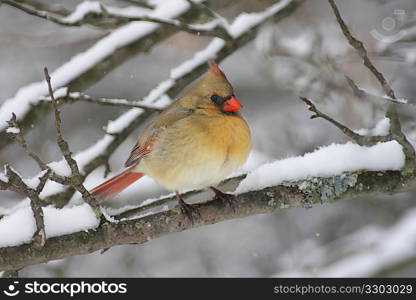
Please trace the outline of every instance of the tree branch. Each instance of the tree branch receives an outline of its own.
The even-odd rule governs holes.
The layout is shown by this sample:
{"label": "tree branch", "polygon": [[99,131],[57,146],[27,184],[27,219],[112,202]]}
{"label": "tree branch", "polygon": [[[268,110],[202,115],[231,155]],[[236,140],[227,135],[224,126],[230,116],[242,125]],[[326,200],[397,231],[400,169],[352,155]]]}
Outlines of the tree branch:
{"label": "tree branch", "polygon": [[314,104],[308,98],[304,97],[299,98],[308,106],[310,111],[316,113],[310,117],[312,119],[317,118],[321,118],[326,120],[338,128],[347,136],[351,139],[358,144],[362,146],[371,146],[376,144],[380,142],[384,142],[392,140],[394,138],[390,134],[385,136],[365,136],[358,134],[350,129],[344,125],[335,120],[334,119],[318,110]]}
{"label": "tree branch", "polygon": [[347,173],[326,178],[319,177],[291,182],[285,182],[278,186],[270,187],[257,191],[252,191],[237,195],[236,203],[237,207],[236,211],[219,200],[215,200],[193,205],[199,209],[201,217],[195,219],[194,224],[184,217],[177,208],[136,219],[112,223],[104,222],[94,229],[48,239],[42,251],[30,244],[0,249],[0,270],[15,270],[26,266],[82,254],[86,254],[118,245],[127,244],[142,244],[150,240],[175,232],[179,232],[192,228],[257,214],[268,213],[284,208],[297,207],[309,207],[314,204],[319,204],[368,195],[385,194],[392,194],[415,187],[416,181],[414,176],[403,176],[400,171],[360,171],[353,173]]}

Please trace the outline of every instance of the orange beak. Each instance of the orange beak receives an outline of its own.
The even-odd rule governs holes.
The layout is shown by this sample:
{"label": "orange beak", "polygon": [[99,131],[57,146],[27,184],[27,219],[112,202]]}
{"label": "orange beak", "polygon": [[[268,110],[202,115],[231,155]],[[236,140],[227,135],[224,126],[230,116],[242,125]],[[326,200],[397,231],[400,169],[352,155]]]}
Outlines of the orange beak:
{"label": "orange beak", "polygon": [[239,110],[243,107],[241,103],[233,96],[227,100],[224,104],[223,109],[224,112],[235,112]]}

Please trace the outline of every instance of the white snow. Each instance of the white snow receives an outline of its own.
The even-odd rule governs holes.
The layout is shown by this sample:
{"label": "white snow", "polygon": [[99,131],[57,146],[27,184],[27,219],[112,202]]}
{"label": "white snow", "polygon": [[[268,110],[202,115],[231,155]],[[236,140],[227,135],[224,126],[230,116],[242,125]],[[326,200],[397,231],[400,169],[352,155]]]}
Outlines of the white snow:
{"label": "white snow", "polygon": [[194,30],[207,31],[214,29],[217,25],[222,24],[223,24],[223,21],[220,19],[214,19],[206,23],[202,24],[195,24],[197,25],[190,24],[189,27]]}
{"label": "white snow", "polygon": [[26,242],[30,241],[33,235],[36,230],[36,225],[30,205],[19,209],[13,213],[9,215],[7,215],[0,219],[0,247],[14,246],[22,244]]}
{"label": "white snow", "polygon": [[26,179],[22,178],[22,179],[27,186],[33,189],[36,189],[40,181],[39,178],[40,178],[48,171],[44,170],[39,173],[37,177],[34,177]]}
{"label": "white snow", "polygon": [[235,38],[239,37],[242,34],[249,29],[252,28],[260,23],[265,19],[275,14],[282,9],[292,2],[292,0],[282,0],[266,9],[265,11],[258,13],[245,13],[241,14],[236,18],[232,24],[229,29],[229,33]]}
{"label": "white snow", "polygon": [[[63,87],[59,88],[54,91],[53,92],[54,98],[58,98],[66,96],[68,93],[68,88],[66,87]],[[48,97],[49,99],[50,101],[50,97]]]}
{"label": "white snow", "polygon": [[389,134],[390,124],[390,119],[388,118],[383,118],[376,124],[375,128],[371,129],[365,129],[354,130],[355,133],[365,136],[385,136]]}
{"label": "white snow", "polygon": [[61,19],[61,21],[66,23],[71,24],[78,22],[85,18],[86,15],[92,13],[98,14],[102,13],[103,9],[112,15],[127,17],[142,17],[148,15],[152,10],[136,6],[131,6],[122,8],[118,7],[108,6],[98,1],[85,1],[79,4],[78,4],[74,11],[69,15]]}
{"label": "white snow", "polygon": [[[48,163],[48,166],[57,174],[61,176],[69,176],[71,175],[71,171],[70,167],[64,158],[63,157],[60,161],[56,161]],[[39,175],[39,174],[35,176],[38,177]]]}
{"label": "white snow", "polygon": [[143,100],[144,103],[148,104],[155,101],[162,95],[170,88],[175,84],[173,83],[175,83],[173,79],[168,79],[164,81],[163,81],[156,86],[158,87],[156,87],[150,91],[146,97]]}
{"label": "white snow", "polygon": [[202,50],[198,52],[190,59],[184,62],[176,68],[172,69],[170,74],[171,78],[176,79],[180,77],[189,72],[197,66],[211,59],[215,59],[216,55],[222,48],[225,44],[224,40],[218,38],[214,38],[207,47]]}
{"label": "white snow", "polygon": [[402,146],[395,141],[390,141],[383,143],[379,143],[371,147],[365,147],[349,142],[345,144],[332,144],[326,147],[322,147],[311,153],[307,153],[302,156],[294,157],[276,161],[268,164],[263,165],[248,174],[246,178],[240,183],[236,190],[237,194],[252,190],[256,190],[279,184],[286,180],[290,181],[307,178],[313,176],[331,176],[339,174],[349,171],[351,172],[363,169],[372,171],[383,170],[399,170],[404,166],[405,157],[402,150]]}
{"label": "white snow", "polygon": [[145,111],[144,110],[140,108],[132,108],[115,120],[114,121],[110,121],[107,123],[106,130],[108,133],[113,134],[119,132],[120,132],[125,128],[135,119],[141,114]]}
{"label": "white snow", "polygon": [[85,203],[83,204],[71,207],[65,207],[61,209],[58,209],[51,206],[45,207],[43,208],[44,214],[45,229],[47,238],[63,235],[85,230],[96,228],[99,224],[99,220],[96,216],[94,212],[88,204]]}
{"label": "white snow", "polygon": [[15,127],[8,127],[6,131],[8,133],[14,134],[18,134],[20,133],[20,129]]}
{"label": "white snow", "polygon": [[308,57],[314,49],[313,45],[316,40],[316,38],[313,32],[306,30],[306,31],[294,36],[293,35],[287,36],[282,36],[279,42],[281,45],[288,49],[289,53],[292,53],[298,57]]}
{"label": "white snow", "polygon": [[[46,237],[48,238],[72,233],[95,228],[99,225],[99,221],[88,204],[83,204],[76,206],[59,209],[49,206],[44,208],[43,207]],[[30,242],[33,235],[36,230],[36,225],[29,201],[27,201],[23,207],[21,206],[12,213],[3,217],[0,221],[0,247],[15,246]]]}
{"label": "white snow", "polygon": [[89,13],[94,13],[98,14],[102,11],[100,3],[97,1],[85,1],[79,4],[78,4],[74,11],[69,15],[64,18],[60,19],[64,22],[69,23],[74,23],[81,20]]}
{"label": "white snow", "polygon": [[8,177],[2,172],[0,172],[0,180],[4,182],[8,182]]}

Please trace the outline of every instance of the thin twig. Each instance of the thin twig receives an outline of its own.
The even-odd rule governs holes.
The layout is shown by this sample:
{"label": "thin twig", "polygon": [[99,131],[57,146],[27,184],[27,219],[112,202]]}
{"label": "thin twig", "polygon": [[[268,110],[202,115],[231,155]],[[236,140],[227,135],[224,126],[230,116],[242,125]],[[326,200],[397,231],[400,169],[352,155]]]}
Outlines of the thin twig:
{"label": "thin twig", "polygon": [[348,84],[351,88],[356,96],[361,99],[366,99],[377,100],[378,102],[383,101],[383,102],[388,101],[392,102],[396,104],[404,105],[408,105],[415,106],[415,104],[410,102],[408,99],[401,98],[395,99],[385,96],[384,97],[371,93],[364,89],[363,89],[356,84],[349,76],[345,75],[344,76]]}
{"label": "thin twig", "polygon": [[49,94],[53,105],[55,117],[55,123],[56,135],[57,143],[66,161],[70,167],[71,171],[72,185],[77,191],[81,193],[82,197],[88,204],[94,208],[98,208],[98,201],[92,196],[90,194],[83,184],[83,179],[80,173],[77,163],[73,158],[67,142],[63,139],[61,129],[61,123],[62,123],[58,106],[52,90],[51,79],[48,72],[48,70],[45,66],[44,71],[45,79],[47,83],[48,87]]}
{"label": "thin twig", "polygon": [[7,130],[8,130],[8,134],[11,138],[17,142],[26,153],[30,157],[38,164],[39,168],[43,171],[47,171],[48,176],[42,186],[38,193],[40,193],[46,183],[47,179],[50,179],[58,183],[66,185],[71,185],[71,178],[59,175],[50,168],[37,154],[28,147],[22,131],[17,121],[15,114],[13,113],[11,119],[7,122],[9,126]]}
{"label": "thin twig", "polygon": [[49,168],[37,154],[30,149],[29,149],[25,140],[23,134],[17,121],[16,115],[12,112],[12,118],[7,122],[9,126],[8,129],[11,128],[15,128],[18,130],[14,131],[10,131],[8,132],[9,136],[16,141],[27,154],[29,156],[34,160],[35,160],[41,169],[42,170],[50,169]]}
{"label": "thin twig", "polygon": [[146,110],[155,111],[162,111],[162,108],[142,103],[139,101],[132,101],[124,99],[97,98],[92,97],[81,93],[69,93],[69,95],[58,98],[57,97],[57,101],[68,100],[71,102],[80,101],[98,104],[102,105],[113,106],[133,108],[141,108]]}
{"label": "thin twig", "polygon": [[334,119],[318,110],[311,100],[305,97],[299,97],[308,107],[309,110],[316,113],[310,117],[312,119],[317,118],[321,118],[326,120],[341,130],[344,134],[350,138],[358,144],[362,146],[371,146],[380,142],[388,141],[392,139],[391,135],[381,136],[364,136],[356,133],[344,125],[335,120]]}

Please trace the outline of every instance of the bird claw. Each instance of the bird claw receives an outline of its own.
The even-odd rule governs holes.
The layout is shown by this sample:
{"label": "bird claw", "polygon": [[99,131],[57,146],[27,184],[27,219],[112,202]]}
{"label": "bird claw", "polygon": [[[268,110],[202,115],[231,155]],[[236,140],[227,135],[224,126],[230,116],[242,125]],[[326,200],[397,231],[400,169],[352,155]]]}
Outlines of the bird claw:
{"label": "bird claw", "polygon": [[232,209],[234,213],[236,212],[237,204],[236,196],[232,194],[224,193],[221,191],[213,187],[210,188],[214,191],[215,195],[214,199],[216,199],[220,200],[229,204],[229,205]]}
{"label": "bird claw", "polygon": [[178,197],[178,201],[181,211],[181,213],[187,217],[193,225],[194,223],[194,219],[193,214],[196,213],[199,217],[201,216],[199,211],[198,208],[194,207],[191,205],[186,203],[182,198]]}

